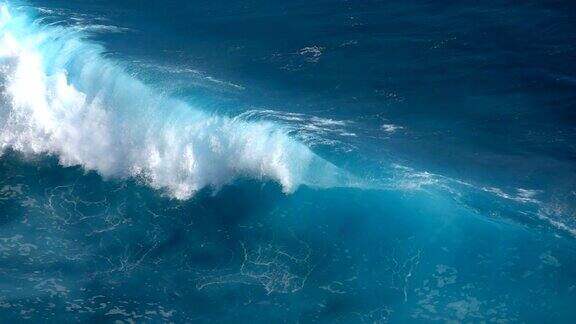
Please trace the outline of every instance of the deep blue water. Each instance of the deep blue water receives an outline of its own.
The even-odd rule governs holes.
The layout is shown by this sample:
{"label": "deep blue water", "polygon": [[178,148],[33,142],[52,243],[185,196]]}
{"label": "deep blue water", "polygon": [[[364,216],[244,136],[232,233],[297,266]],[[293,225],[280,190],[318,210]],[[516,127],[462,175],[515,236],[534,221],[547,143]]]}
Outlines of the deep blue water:
{"label": "deep blue water", "polygon": [[60,323],[65,322],[159,323],[245,322],[250,323],[425,323],[573,323],[576,318],[576,6],[569,1],[288,1],[31,0],[2,3],[0,22],[0,322]]}

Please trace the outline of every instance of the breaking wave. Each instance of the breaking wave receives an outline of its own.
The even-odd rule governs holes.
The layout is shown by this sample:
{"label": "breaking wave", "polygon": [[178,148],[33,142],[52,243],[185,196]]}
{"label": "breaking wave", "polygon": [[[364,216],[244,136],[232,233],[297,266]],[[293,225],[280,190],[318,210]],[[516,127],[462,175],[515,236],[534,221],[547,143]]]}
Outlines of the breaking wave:
{"label": "breaking wave", "polygon": [[292,192],[300,185],[324,187],[342,185],[347,178],[337,167],[314,154],[307,146],[287,135],[287,131],[274,123],[262,121],[248,121],[237,118],[210,114],[179,100],[164,95],[127,74],[120,64],[104,57],[104,49],[99,45],[86,40],[86,36],[76,29],[56,26],[46,26],[21,10],[2,5],[0,17],[0,146],[2,151],[10,149],[27,154],[46,154],[56,156],[63,166],[81,166],[86,170],[93,170],[105,177],[123,178],[138,177],[154,188],[159,189],[178,199],[185,199],[205,187],[217,188],[239,177],[274,180],[281,184],[285,192]]}

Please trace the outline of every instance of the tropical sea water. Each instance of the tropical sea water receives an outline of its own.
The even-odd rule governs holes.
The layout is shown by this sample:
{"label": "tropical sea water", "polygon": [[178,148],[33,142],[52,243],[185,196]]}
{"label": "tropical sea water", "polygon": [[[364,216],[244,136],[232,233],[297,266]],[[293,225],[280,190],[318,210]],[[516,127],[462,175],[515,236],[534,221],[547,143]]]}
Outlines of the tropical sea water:
{"label": "tropical sea water", "polygon": [[0,321],[5,322],[298,322],[379,323],[384,322],[573,322],[576,315],[576,172],[575,167],[576,9],[570,1],[486,1],[465,3],[444,1],[249,1],[29,1],[4,2],[0,14],[0,147]]}

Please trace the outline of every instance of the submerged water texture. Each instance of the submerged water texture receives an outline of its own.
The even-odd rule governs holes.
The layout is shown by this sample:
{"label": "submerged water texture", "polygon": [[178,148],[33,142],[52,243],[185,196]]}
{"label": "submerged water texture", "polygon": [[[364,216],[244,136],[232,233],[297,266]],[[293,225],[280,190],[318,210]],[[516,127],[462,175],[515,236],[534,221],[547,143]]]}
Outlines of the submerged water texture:
{"label": "submerged water texture", "polygon": [[576,109],[576,25],[576,7],[568,1],[486,1],[465,3],[446,1],[287,1],[34,1],[2,3],[0,14],[0,322],[65,322],[287,322],[392,323],[415,322],[572,323],[576,317]]}

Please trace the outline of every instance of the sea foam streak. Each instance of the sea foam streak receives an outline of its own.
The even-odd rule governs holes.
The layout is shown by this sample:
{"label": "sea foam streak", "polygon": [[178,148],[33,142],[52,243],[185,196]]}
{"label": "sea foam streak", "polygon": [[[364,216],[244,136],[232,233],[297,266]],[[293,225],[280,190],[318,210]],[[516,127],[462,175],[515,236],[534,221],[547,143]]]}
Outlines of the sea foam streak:
{"label": "sea foam streak", "polygon": [[210,115],[181,101],[166,97],[130,76],[117,64],[103,57],[103,47],[87,41],[79,31],[61,27],[45,26],[22,13],[10,11],[7,5],[2,5],[0,19],[0,90],[2,95],[0,113],[0,145],[2,150],[11,149],[28,154],[45,154],[56,155],[63,166],[81,165],[85,170],[94,170],[105,177],[141,177],[152,187],[165,190],[174,198],[185,199],[204,187],[219,187],[239,177],[272,179],[280,183],[286,192],[294,191],[301,184],[324,187],[342,184],[346,177],[333,165],[315,155],[308,147],[286,135],[285,131],[273,123],[261,122],[248,122],[233,118]]}

